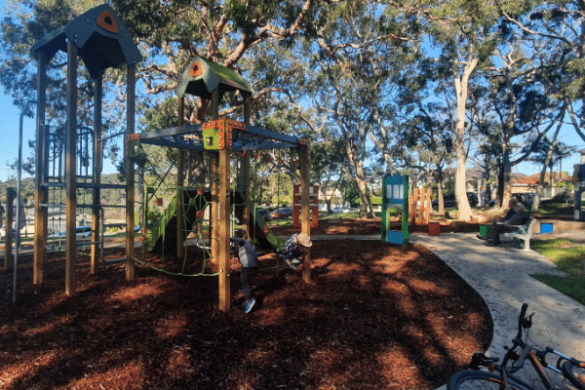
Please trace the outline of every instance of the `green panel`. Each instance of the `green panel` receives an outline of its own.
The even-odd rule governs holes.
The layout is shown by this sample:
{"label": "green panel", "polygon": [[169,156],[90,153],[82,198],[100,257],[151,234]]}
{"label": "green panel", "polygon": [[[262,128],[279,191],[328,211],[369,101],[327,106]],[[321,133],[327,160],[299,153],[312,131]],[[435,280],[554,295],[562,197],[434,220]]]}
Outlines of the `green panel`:
{"label": "green panel", "polygon": [[155,225],[157,228],[152,230],[150,235],[148,238],[148,246],[147,244],[148,251],[152,251],[154,248],[157,242],[164,232],[166,227],[171,220],[176,214],[177,210],[177,198],[176,196],[171,199],[169,204]]}
{"label": "green panel", "polygon": [[136,140],[132,140],[128,141],[128,158],[131,158],[129,159],[140,157],[143,153],[141,152],[140,143],[140,139],[134,139]]}
{"label": "green panel", "polygon": [[478,234],[482,237],[487,236],[485,235],[489,232],[491,225],[480,225],[480,229],[479,230],[480,234]]}
{"label": "green panel", "polygon": [[204,129],[203,132],[203,140],[204,148],[207,150],[219,150],[219,131],[216,127],[211,129]]}

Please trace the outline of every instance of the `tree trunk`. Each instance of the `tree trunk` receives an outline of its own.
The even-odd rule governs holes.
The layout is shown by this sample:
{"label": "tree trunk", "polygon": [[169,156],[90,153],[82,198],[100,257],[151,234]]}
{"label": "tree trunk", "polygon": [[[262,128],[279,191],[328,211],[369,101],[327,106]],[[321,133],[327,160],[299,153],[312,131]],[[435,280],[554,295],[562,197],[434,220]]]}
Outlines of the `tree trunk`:
{"label": "tree trunk", "polygon": [[556,140],[561,127],[562,122],[560,122],[558,127],[553,135],[549,149],[547,153],[546,159],[543,165],[541,172],[537,189],[533,202],[531,209],[532,213],[538,211],[540,203],[540,198],[543,191],[546,172],[547,168],[552,160],[553,151],[556,144]]}
{"label": "tree trunk", "polygon": [[437,165],[437,173],[438,195],[438,211],[439,215],[445,215],[444,201],[443,182],[443,178],[442,167],[439,165]]}
{"label": "tree trunk", "polygon": [[360,194],[360,205],[359,218],[373,218],[371,204],[369,197],[367,195],[367,183],[365,179],[365,175],[363,169],[362,162],[356,164],[356,180]]}
{"label": "tree trunk", "polygon": [[502,178],[500,194],[501,198],[501,208],[505,209],[509,209],[509,203],[512,197],[511,176],[510,151],[509,139],[506,137],[503,143],[503,147],[502,164],[501,168],[502,170],[501,178]]}
{"label": "tree trunk", "polygon": [[464,65],[463,73],[460,77],[460,63],[458,57],[458,53],[454,52],[454,66],[453,73],[457,104],[455,133],[457,161],[455,191],[455,195],[458,206],[458,220],[469,222],[472,218],[473,214],[466,193],[466,172],[467,152],[465,142],[465,125],[466,103],[468,95],[468,88],[469,78],[475,69],[478,63],[478,57],[473,55],[473,47],[469,47],[468,62]]}

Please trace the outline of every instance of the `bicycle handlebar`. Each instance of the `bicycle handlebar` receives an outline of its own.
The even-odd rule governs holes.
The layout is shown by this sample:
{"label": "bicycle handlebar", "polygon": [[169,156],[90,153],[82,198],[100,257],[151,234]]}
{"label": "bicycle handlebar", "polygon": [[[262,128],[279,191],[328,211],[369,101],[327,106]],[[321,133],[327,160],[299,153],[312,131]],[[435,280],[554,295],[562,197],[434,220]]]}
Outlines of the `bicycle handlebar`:
{"label": "bicycle handlebar", "polygon": [[523,303],[521,311],[518,322],[518,331],[517,338],[520,339],[521,339],[522,333],[522,328],[524,324],[525,320],[525,317],[524,319],[528,306],[528,304],[527,303]]}

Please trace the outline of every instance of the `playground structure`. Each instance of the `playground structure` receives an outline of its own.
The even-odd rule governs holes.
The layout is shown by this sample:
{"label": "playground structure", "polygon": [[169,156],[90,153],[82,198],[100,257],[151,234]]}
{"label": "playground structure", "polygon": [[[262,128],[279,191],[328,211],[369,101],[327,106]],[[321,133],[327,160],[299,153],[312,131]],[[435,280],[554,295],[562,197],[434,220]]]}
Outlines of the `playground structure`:
{"label": "playground structure", "polygon": [[428,224],[430,220],[430,216],[432,192],[431,188],[415,188],[409,190],[408,200],[409,199],[408,207],[409,213],[409,225],[417,225]]}
{"label": "playground structure", "polygon": [[[233,70],[199,57],[193,58],[177,84],[179,127],[144,133],[135,133],[135,99],[136,65],[142,58],[131,36],[110,6],[105,3],[87,12],[46,36],[30,49],[38,65],[37,94],[37,135],[36,156],[34,262],[33,283],[43,284],[43,264],[47,259],[48,212],[49,208],[64,208],[66,216],[65,258],[65,293],[71,297],[76,291],[76,265],[77,245],[91,245],[90,272],[96,273],[99,259],[103,260],[103,209],[115,205],[102,205],[100,199],[100,188],[125,189],[126,241],[126,257],[114,261],[126,261],[126,280],[135,279],[135,263],[140,260],[134,255],[135,241],[135,176],[134,159],[140,155],[142,143],[178,149],[176,194],[159,227],[164,230],[163,241],[174,240],[178,258],[185,256],[185,234],[200,226],[206,212],[201,204],[209,205],[208,237],[207,244],[201,235],[196,242],[211,252],[211,256],[219,262],[219,308],[224,311],[230,310],[230,233],[231,203],[237,204],[233,211],[250,236],[271,242],[269,234],[264,234],[262,220],[250,227],[256,218],[250,212],[250,151],[282,149],[297,149],[301,182],[300,201],[302,208],[302,232],[310,235],[309,182],[310,145],[308,140],[286,135],[251,125],[251,97],[254,92],[247,82]],[[127,123],[125,142],[126,184],[101,184],[102,158],[102,77],[106,69],[127,64]],[[59,50],[67,52],[67,126],[64,136],[60,137],[45,124],[47,80],[46,71],[48,64]],[[93,129],[77,125],[77,59],[78,55],[82,58],[95,84]],[[185,151],[203,153],[208,156],[210,179],[208,187],[185,187]],[[211,119],[203,124],[185,124],[185,97],[187,93],[210,101]],[[76,234],[76,216],[79,209],[90,209],[92,213],[92,229],[91,242],[78,244]],[[232,93],[237,105],[243,106],[243,122],[218,117],[220,102],[226,93]],[[231,152],[239,157],[239,172],[236,189],[232,190],[229,182]],[[156,246],[154,234],[148,235],[148,223],[145,217],[142,229],[143,241],[151,250]],[[310,252],[304,257],[302,277],[307,284],[310,280]],[[64,191],[65,204],[59,204],[49,197],[51,189]],[[90,192],[91,202],[78,205],[78,190]],[[147,215],[148,197],[155,189],[145,190],[144,210]]]}
{"label": "playground structure", "polygon": [[[381,241],[393,244],[408,246],[409,241],[409,191],[408,176],[401,176],[399,173],[392,176],[387,176],[383,178],[382,191],[382,224]],[[397,231],[390,228],[390,220],[393,215],[401,215],[401,230]]]}
{"label": "playground structure", "polygon": [[[319,186],[315,185],[309,185],[310,202],[310,227],[313,229],[317,229],[319,224],[319,216],[318,212],[319,198]],[[300,216],[302,208],[302,190],[300,185],[293,185],[293,228],[300,228],[301,226]]]}

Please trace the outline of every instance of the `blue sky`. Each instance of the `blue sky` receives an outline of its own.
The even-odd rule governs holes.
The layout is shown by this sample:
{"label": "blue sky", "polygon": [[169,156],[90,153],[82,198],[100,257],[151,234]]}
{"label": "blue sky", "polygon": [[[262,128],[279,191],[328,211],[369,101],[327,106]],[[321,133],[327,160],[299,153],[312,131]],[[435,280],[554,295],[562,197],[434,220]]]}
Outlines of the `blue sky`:
{"label": "blue sky", "polygon": [[[5,94],[1,86],[0,89],[0,180],[5,181],[10,176],[16,176],[17,172],[8,168],[8,164],[17,160],[18,156],[18,135],[20,110],[14,105],[11,97]],[[35,139],[35,120],[30,118],[25,117],[23,129],[23,158],[27,157],[31,154],[31,150],[28,146],[28,141]],[[579,150],[585,149],[585,143],[569,126],[565,126],[559,135],[559,140],[568,145],[575,146]],[[537,165],[530,163],[523,163],[516,167],[513,171],[527,174],[537,173],[540,169]],[[572,173],[572,165],[579,163],[579,155],[576,153],[569,158],[563,161],[563,170]],[[115,173],[114,167],[110,164],[108,160],[104,160],[104,174]],[[4,11],[6,0],[0,0],[0,15],[4,16]],[[2,56],[2,50],[0,47],[0,59]],[[23,171],[23,177],[28,176]],[[473,164],[469,163],[470,168]]]}

